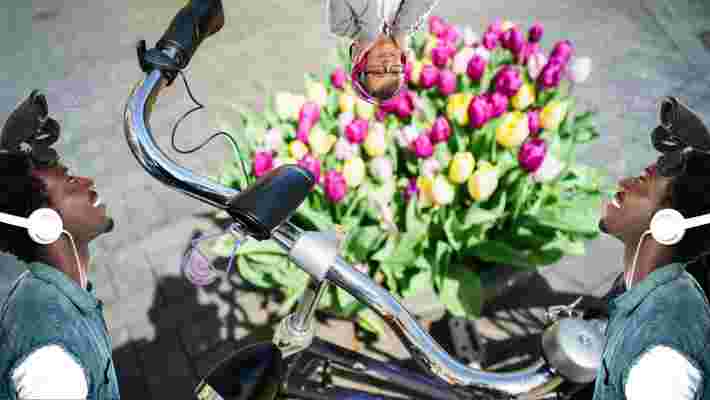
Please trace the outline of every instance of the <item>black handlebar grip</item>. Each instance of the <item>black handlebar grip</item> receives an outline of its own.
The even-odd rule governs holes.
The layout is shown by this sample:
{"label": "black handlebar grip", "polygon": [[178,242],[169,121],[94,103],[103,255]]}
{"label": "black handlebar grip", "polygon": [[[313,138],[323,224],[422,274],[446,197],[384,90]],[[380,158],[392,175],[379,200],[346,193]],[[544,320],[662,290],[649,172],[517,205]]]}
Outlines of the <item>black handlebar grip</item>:
{"label": "black handlebar grip", "polygon": [[220,30],[224,24],[224,14],[221,0],[190,0],[186,6],[181,9],[173,19],[169,27],[155,46],[160,49],[176,48],[176,62],[179,69],[185,68],[203,40]]}

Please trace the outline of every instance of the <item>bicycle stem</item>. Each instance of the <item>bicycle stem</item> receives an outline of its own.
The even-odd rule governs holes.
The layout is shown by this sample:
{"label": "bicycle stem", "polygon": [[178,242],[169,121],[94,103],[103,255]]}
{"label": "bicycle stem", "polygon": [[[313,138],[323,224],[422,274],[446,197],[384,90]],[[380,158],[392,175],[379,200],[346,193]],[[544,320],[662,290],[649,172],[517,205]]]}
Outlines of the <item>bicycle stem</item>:
{"label": "bicycle stem", "polygon": [[[475,385],[489,387],[515,395],[525,393],[551,381],[557,375],[541,360],[528,368],[517,372],[503,373],[486,372],[469,367],[455,360],[427,333],[409,312],[389,293],[366,275],[356,270],[337,255],[334,262],[328,266],[325,276],[314,276],[315,286],[307,288],[306,294],[295,315],[294,323],[302,329],[309,327],[318,301],[324,290],[325,284],[319,281],[323,278],[341,288],[372,309],[395,331],[416,361],[428,371],[450,384],[465,386]],[[124,130],[129,147],[141,166],[154,178],[177,191],[221,209],[227,209],[228,201],[240,191],[219,184],[201,176],[179,165],[165,154],[156,143],[149,124],[151,109],[166,81],[160,70],[152,70],[132,91],[124,110]],[[272,239],[292,255],[291,251],[301,238],[305,236],[303,231],[288,221],[278,227],[272,234]],[[311,273],[317,267],[298,264],[305,271]],[[165,52],[170,56],[175,55],[170,51]]]}

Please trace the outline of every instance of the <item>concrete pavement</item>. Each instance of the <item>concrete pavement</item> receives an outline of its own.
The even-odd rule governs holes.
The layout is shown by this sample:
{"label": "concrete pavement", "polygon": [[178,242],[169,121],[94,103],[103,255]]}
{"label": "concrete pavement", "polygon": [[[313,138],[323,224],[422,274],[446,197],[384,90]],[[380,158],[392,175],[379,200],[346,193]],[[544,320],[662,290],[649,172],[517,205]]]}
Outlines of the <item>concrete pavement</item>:
{"label": "concrete pavement", "polygon": [[[210,229],[209,207],[169,190],[147,176],[132,157],[125,143],[120,116],[129,90],[142,76],[136,61],[134,43],[143,37],[152,47],[184,0],[125,1],[67,0],[3,1],[0,22],[3,46],[0,50],[0,121],[4,121],[12,108],[34,88],[46,90],[52,115],[62,123],[63,135],[60,151],[76,172],[96,178],[97,187],[117,222],[115,232],[97,241],[91,278],[104,302],[124,398],[189,398],[196,382],[244,336],[268,336],[273,325],[269,317],[276,307],[271,296],[251,290],[237,280],[197,290],[179,276],[179,259],[195,229]],[[498,2],[443,0],[435,13],[456,24],[468,24],[480,32],[494,17],[503,17],[527,26],[536,20],[546,25],[544,47],[549,48],[554,40],[570,38],[579,53],[594,58],[592,78],[575,89],[583,105],[599,111],[600,140],[584,149],[581,160],[606,169],[613,179],[627,173],[636,173],[654,157],[647,135],[656,120],[656,100],[661,95],[676,94],[710,119],[710,54],[702,43],[703,32],[710,31],[710,6],[700,1],[637,0]],[[203,43],[187,72],[194,94],[208,107],[182,124],[177,141],[183,147],[197,144],[216,129],[238,130],[237,110],[240,105],[256,106],[276,90],[303,91],[303,75],[308,72],[320,73],[324,64],[333,60],[334,39],[327,34],[321,0],[224,2],[227,23],[220,33]],[[491,306],[488,317],[476,323],[482,331],[490,333],[494,358],[508,358],[506,351],[525,331],[510,326],[535,324],[530,309],[569,300],[575,294],[598,296],[605,292],[620,267],[621,245],[604,236],[588,245],[588,256],[565,259],[516,288],[517,301],[502,307]],[[152,126],[169,156],[203,174],[217,173],[230,153],[219,141],[190,156],[178,155],[169,148],[169,129],[180,114],[192,106],[180,81],[176,82],[156,104]],[[332,322],[320,328],[322,336],[348,346],[358,346],[347,323]],[[0,296],[21,269],[4,261],[0,274]],[[391,334],[374,346],[404,357],[405,352]],[[433,313],[424,319],[439,319]]]}

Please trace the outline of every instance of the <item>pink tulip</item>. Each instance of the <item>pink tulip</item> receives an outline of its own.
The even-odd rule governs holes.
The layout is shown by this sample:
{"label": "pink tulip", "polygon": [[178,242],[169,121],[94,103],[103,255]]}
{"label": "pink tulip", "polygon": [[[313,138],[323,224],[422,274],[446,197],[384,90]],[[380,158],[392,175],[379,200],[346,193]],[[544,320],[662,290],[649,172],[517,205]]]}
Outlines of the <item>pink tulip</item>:
{"label": "pink tulip", "polygon": [[254,170],[254,176],[258,177],[262,176],[273,168],[273,157],[271,152],[257,152],[254,156],[253,166]]}
{"label": "pink tulip", "polygon": [[461,36],[461,34],[456,26],[452,25],[448,25],[446,29],[437,36],[440,39],[451,45],[456,45],[456,44]]}
{"label": "pink tulip", "polygon": [[521,168],[531,173],[536,172],[543,162],[547,151],[547,144],[542,138],[530,138],[524,142],[519,151],[518,156],[518,160]]}
{"label": "pink tulip", "polygon": [[439,70],[433,65],[428,64],[423,66],[420,77],[420,83],[421,87],[425,89],[429,89],[436,85],[439,77]]}
{"label": "pink tulip", "polygon": [[522,79],[519,74],[518,70],[508,65],[506,65],[499,70],[494,79],[496,92],[501,93],[509,97],[515,95],[522,85],[523,83]]}
{"label": "pink tulip", "polygon": [[308,136],[311,129],[318,121],[320,117],[320,110],[317,104],[313,102],[305,102],[301,108],[299,115],[299,121],[297,133],[297,139],[307,144],[308,142]]}
{"label": "pink tulip", "polygon": [[442,116],[437,117],[432,126],[429,136],[431,141],[435,144],[447,141],[450,136],[451,132],[451,128],[449,123],[447,119]]}
{"label": "pink tulip", "polygon": [[549,88],[556,87],[560,82],[563,75],[564,70],[564,66],[558,58],[551,58],[545,66],[538,77],[538,83],[544,88]]}
{"label": "pink tulip", "polygon": [[542,24],[538,23],[536,23],[529,29],[528,36],[528,40],[533,43],[537,43],[540,41],[544,31]]}
{"label": "pink tulip", "polygon": [[485,97],[481,96],[475,96],[469,105],[468,110],[469,120],[471,125],[475,128],[479,128],[483,126],[489,120],[492,113],[491,105]]}
{"label": "pink tulip", "polygon": [[343,89],[346,81],[346,74],[343,68],[339,66],[331,73],[330,79],[331,77],[331,82],[335,88],[339,89]]}
{"label": "pink tulip", "polygon": [[409,179],[409,180],[404,192],[404,198],[408,201],[413,198],[416,197],[419,191],[417,184],[417,178],[413,177]]}
{"label": "pink tulip", "polygon": [[494,92],[494,93],[487,95],[487,99],[490,105],[491,115],[490,113],[490,118],[494,118],[498,117],[502,115],[507,111],[509,102],[508,97],[498,92]]}
{"label": "pink tulip", "polygon": [[405,80],[407,83],[411,83],[411,76],[413,65],[413,63],[412,62],[408,62],[404,64],[404,72]]}
{"label": "pink tulip", "polygon": [[327,172],[325,176],[324,183],[324,187],[327,198],[331,201],[336,203],[341,201],[345,196],[347,188],[347,184],[343,175],[338,172],[333,170]]}
{"label": "pink tulip", "polygon": [[388,113],[381,108],[380,108],[376,111],[375,116],[376,120],[379,122],[380,122],[384,121],[387,114]]}
{"label": "pink tulip", "polygon": [[502,28],[502,20],[498,17],[496,20],[487,27],[487,32],[490,32],[496,35],[496,39],[498,39],[501,34],[503,33]]}
{"label": "pink tulip", "polygon": [[298,165],[303,168],[309,171],[314,177],[316,182],[320,181],[321,164],[319,160],[310,154],[306,154],[302,159],[298,161]]}
{"label": "pink tulip", "polygon": [[525,39],[523,33],[517,28],[513,28],[505,32],[510,32],[509,35],[507,46],[508,49],[515,54],[518,54],[523,48],[525,44]]}
{"label": "pink tulip", "polygon": [[426,158],[430,157],[433,153],[433,147],[432,143],[430,139],[427,135],[419,135],[412,144],[413,150],[417,157],[422,158]]}
{"label": "pink tulip", "polygon": [[438,37],[443,32],[447,29],[446,23],[443,20],[443,19],[437,16],[431,16],[429,19],[429,29],[432,34]]}
{"label": "pink tulip", "polygon": [[412,91],[404,90],[397,95],[396,113],[399,118],[406,118],[411,116],[415,109],[415,104],[417,103],[416,94]]}
{"label": "pink tulip", "polygon": [[472,57],[468,64],[466,72],[469,78],[475,82],[479,81],[485,71],[486,65],[486,60],[478,54]]}
{"label": "pink tulip", "polygon": [[535,109],[527,112],[528,120],[529,131],[531,135],[535,135],[539,132],[541,127],[540,124],[540,109]]}
{"label": "pink tulip", "polygon": [[456,50],[447,45],[440,45],[432,49],[431,55],[432,61],[436,67],[442,68],[446,65]]}
{"label": "pink tulip", "polygon": [[446,69],[440,71],[439,79],[438,84],[438,89],[442,95],[447,96],[455,91],[457,87],[457,76],[453,71]]}
{"label": "pink tulip", "polygon": [[346,136],[348,140],[352,143],[358,144],[363,142],[367,135],[368,125],[368,121],[363,119],[354,119],[346,128]]}
{"label": "pink tulip", "polygon": [[488,31],[484,34],[482,42],[484,47],[489,50],[493,49],[497,46],[498,42],[498,37],[499,35],[493,32]]}
{"label": "pink tulip", "polygon": [[515,54],[515,62],[523,65],[527,64],[530,57],[541,52],[539,44],[537,43],[526,42],[523,47],[519,52]]}
{"label": "pink tulip", "polygon": [[559,59],[562,64],[566,64],[570,59],[573,53],[573,48],[572,43],[568,40],[566,40],[557,42],[554,46],[551,54],[550,59]]}

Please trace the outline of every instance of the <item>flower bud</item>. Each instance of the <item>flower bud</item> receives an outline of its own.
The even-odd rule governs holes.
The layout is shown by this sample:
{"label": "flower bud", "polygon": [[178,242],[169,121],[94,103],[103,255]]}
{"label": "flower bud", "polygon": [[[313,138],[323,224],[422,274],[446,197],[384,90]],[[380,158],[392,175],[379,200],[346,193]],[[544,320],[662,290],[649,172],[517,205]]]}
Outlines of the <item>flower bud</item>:
{"label": "flower bud", "polygon": [[486,65],[486,60],[484,60],[482,56],[478,55],[474,55],[470,60],[467,66],[466,72],[469,78],[475,82],[479,81],[485,71]]}
{"label": "flower bud", "polygon": [[390,159],[386,157],[376,157],[369,162],[370,172],[373,177],[380,183],[385,183],[393,178],[393,167],[392,163]]}
{"label": "flower bud", "polygon": [[482,96],[475,96],[471,102],[468,108],[468,114],[469,120],[472,126],[477,129],[482,127],[487,122],[488,122],[492,114],[491,104]]}
{"label": "flower bud", "polygon": [[438,36],[447,29],[446,24],[442,18],[437,16],[430,16],[428,21],[429,25],[429,32],[436,36]]}
{"label": "flower bud", "polygon": [[439,78],[439,70],[433,65],[424,65],[421,72],[419,84],[423,89],[429,89],[436,85]]}
{"label": "flower bud", "polygon": [[538,43],[541,39],[544,31],[543,26],[543,25],[539,23],[535,23],[529,30],[528,34],[528,38],[529,42],[534,43]]}
{"label": "flower bud", "polygon": [[298,161],[298,165],[303,168],[309,171],[314,177],[316,182],[320,181],[321,164],[319,160],[311,155],[307,154],[302,158]]}
{"label": "flower bud", "polygon": [[508,97],[515,95],[522,85],[523,82],[517,70],[509,65],[506,65],[498,71],[494,79],[496,92],[499,92]]}
{"label": "flower bud", "polygon": [[313,153],[317,156],[324,155],[328,153],[336,142],[337,138],[336,136],[331,134],[327,134],[321,127],[317,125],[312,130],[310,135],[309,146]]}
{"label": "flower bud", "polygon": [[492,32],[489,31],[484,34],[483,39],[483,45],[486,49],[491,50],[495,48],[497,46],[498,42],[498,36],[496,33]]}
{"label": "flower bud", "polygon": [[302,158],[307,154],[309,150],[306,144],[298,140],[295,140],[290,143],[288,147],[289,149],[289,153],[292,158],[296,160],[300,160]]}
{"label": "flower bud", "polygon": [[560,125],[564,119],[567,113],[568,103],[557,100],[554,100],[545,106],[540,114],[540,125],[543,129],[550,130],[556,130]]}
{"label": "flower bud", "polygon": [[419,191],[416,178],[413,177],[408,180],[407,186],[406,186],[403,194],[406,201],[409,201],[411,198],[416,197]]}
{"label": "flower bud", "polygon": [[383,124],[379,123],[374,123],[367,136],[363,144],[363,148],[370,157],[376,157],[384,155],[386,151],[386,147],[385,128]]}
{"label": "flower bud", "polygon": [[331,170],[326,174],[324,182],[324,187],[326,196],[330,201],[335,202],[339,202],[344,198],[347,191],[347,184],[344,177],[340,173],[336,171]]}
{"label": "flower bud", "polygon": [[573,53],[573,48],[572,43],[568,40],[564,40],[556,43],[553,48],[550,58],[556,58],[560,60],[562,64],[566,64],[570,59]]}
{"label": "flower bud", "polygon": [[511,101],[512,105],[515,109],[520,111],[524,110],[535,102],[535,94],[533,85],[525,82],[520,88],[516,94],[512,97]]}
{"label": "flower bud", "polygon": [[487,95],[486,98],[488,100],[490,107],[490,113],[489,118],[496,118],[502,115],[506,112],[508,108],[509,102],[508,98],[503,94],[498,92],[494,92],[494,93]]}
{"label": "flower bud", "polygon": [[528,74],[532,80],[537,80],[540,74],[547,63],[547,57],[542,52],[538,52],[529,55],[527,62]]}
{"label": "flower bud", "polygon": [[433,146],[428,136],[426,135],[421,135],[416,138],[412,144],[413,150],[417,157],[421,158],[425,158],[430,157],[433,153]]}
{"label": "flower bud", "polygon": [[353,143],[358,144],[362,143],[365,139],[367,135],[368,127],[368,121],[361,119],[354,119],[346,128],[346,136],[348,140]]}
{"label": "flower bud", "polygon": [[344,89],[347,78],[346,74],[344,70],[340,65],[331,73],[330,79],[331,77],[331,82],[334,87],[338,89]]}
{"label": "flower bud", "polygon": [[484,201],[490,198],[490,197],[495,191],[498,185],[498,174],[496,168],[487,161],[480,162],[476,171],[471,176],[468,181],[467,186],[470,196],[477,201]]}
{"label": "flower bud", "polygon": [[353,188],[358,186],[364,181],[365,175],[366,170],[364,161],[359,157],[354,157],[344,162],[342,174],[348,186]]}
{"label": "flower bud", "polygon": [[434,179],[432,187],[432,199],[436,205],[445,205],[449,204],[454,201],[455,195],[455,188],[452,184],[446,177],[442,175],[437,175]]}
{"label": "flower bud", "polygon": [[440,162],[435,157],[431,157],[426,159],[422,163],[422,176],[431,177],[435,176],[440,171],[442,167]]}
{"label": "flower bud", "polygon": [[455,92],[457,85],[457,78],[455,73],[448,69],[444,69],[440,71],[438,83],[438,87],[439,91],[442,95],[447,96]]}
{"label": "flower bud", "polygon": [[254,176],[258,177],[262,176],[273,168],[273,158],[271,152],[257,152],[254,156]]}
{"label": "flower bud", "polygon": [[531,135],[537,135],[541,129],[540,124],[540,120],[539,116],[540,112],[539,109],[529,111],[527,114],[528,120],[529,131]]}
{"label": "flower bud", "polygon": [[468,124],[469,119],[469,115],[468,111],[470,102],[473,97],[472,93],[456,93],[449,96],[446,111],[447,118],[451,121],[455,121],[460,126],[464,126]]}
{"label": "flower bud", "polygon": [[433,124],[429,135],[431,142],[435,144],[437,143],[444,142],[448,140],[451,133],[451,128],[447,119],[442,116],[436,118]]}
{"label": "flower bud", "polygon": [[527,115],[518,111],[514,111],[506,114],[503,119],[502,123],[497,127],[496,134],[496,139],[499,144],[504,147],[510,149],[521,145],[528,136],[529,132]]}
{"label": "flower bud", "polygon": [[475,164],[475,159],[472,153],[468,152],[459,152],[454,155],[449,166],[449,180],[455,183],[461,184],[466,182],[474,170]]}
{"label": "flower bud", "polygon": [[341,113],[354,112],[356,97],[348,91],[344,91],[339,94],[338,102],[339,104],[339,109]]}
{"label": "flower bud", "polygon": [[538,138],[530,138],[523,143],[518,153],[518,161],[521,168],[531,173],[535,173],[541,165],[547,153],[547,145],[544,139]]}

